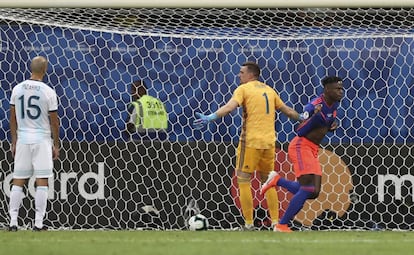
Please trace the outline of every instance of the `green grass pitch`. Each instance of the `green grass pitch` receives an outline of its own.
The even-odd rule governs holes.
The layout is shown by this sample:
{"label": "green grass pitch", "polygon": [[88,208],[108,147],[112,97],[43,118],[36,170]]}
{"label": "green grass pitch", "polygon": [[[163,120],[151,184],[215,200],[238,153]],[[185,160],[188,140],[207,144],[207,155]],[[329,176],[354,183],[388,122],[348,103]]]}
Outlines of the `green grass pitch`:
{"label": "green grass pitch", "polygon": [[138,254],[147,255],[155,254],[172,255],[201,254],[212,255],[251,255],[276,254],[287,255],[291,254],[310,255],[333,254],[347,255],[411,254],[414,250],[414,232],[376,231],[312,231],[288,233],[276,233],[269,231],[244,232],[240,231],[216,231],[210,230],[197,232],[185,231],[57,231],[37,232],[27,231],[9,232],[3,231],[0,235],[0,254],[61,255],[92,255],[97,254],[102,255],[107,254],[116,255]]}

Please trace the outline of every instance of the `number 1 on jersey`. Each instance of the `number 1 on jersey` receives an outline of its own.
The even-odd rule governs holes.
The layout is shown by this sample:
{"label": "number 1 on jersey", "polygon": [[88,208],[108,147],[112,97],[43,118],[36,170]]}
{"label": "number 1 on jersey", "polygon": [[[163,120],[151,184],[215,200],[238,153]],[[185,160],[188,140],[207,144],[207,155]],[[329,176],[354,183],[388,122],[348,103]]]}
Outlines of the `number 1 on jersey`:
{"label": "number 1 on jersey", "polygon": [[269,114],[269,103],[268,98],[266,93],[263,93],[264,98],[265,96],[266,106],[266,114]]}

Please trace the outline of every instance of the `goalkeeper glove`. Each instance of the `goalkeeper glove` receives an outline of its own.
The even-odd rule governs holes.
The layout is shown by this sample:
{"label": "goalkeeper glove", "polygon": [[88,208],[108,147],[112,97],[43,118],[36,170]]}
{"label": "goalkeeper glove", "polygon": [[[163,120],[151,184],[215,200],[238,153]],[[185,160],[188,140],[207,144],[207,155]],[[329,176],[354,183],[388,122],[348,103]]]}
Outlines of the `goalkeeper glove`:
{"label": "goalkeeper glove", "polygon": [[214,120],[218,117],[216,113],[213,113],[209,115],[204,115],[200,113],[195,113],[196,117],[196,118],[193,122],[193,127],[198,130],[203,128],[205,126],[210,122]]}

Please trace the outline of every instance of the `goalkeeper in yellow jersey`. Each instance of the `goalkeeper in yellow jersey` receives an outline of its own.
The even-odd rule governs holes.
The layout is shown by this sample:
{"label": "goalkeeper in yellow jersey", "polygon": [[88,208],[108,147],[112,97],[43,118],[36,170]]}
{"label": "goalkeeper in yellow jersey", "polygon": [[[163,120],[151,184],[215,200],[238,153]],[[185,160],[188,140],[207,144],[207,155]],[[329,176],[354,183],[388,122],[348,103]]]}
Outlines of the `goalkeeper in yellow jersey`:
{"label": "goalkeeper in yellow jersey", "polygon": [[[245,62],[240,69],[239,76],[241,85],[235,90],[231,99],[214,113],[207,115],[196,113],[196,118],[193,123],[194,129],[200,129],[209,123],[228,114],[240,106],[244,109],[242,115],[243,123],[237,150],[236,165],[236,171],[240,197],[240,202],[243,216],[245,220],[244,230],[254,230],[253,219],[253,200],[250,181],[251,176],[256,169],[260,174],[262,183],[266,180],[268,175],[274,168],[276,135],[275,128],[276,110],[279,110],[291,119],[302,121],[301,115],[293,109],[285,105],[275,90],[269,86],[258,80],[260,75],[260,68],[255,62]],[[273,224],[277,224],[279,216],[278,213],[279,208],[276,190],[274,189],[268,191],[265,195],[268,205],[269,211]]]}

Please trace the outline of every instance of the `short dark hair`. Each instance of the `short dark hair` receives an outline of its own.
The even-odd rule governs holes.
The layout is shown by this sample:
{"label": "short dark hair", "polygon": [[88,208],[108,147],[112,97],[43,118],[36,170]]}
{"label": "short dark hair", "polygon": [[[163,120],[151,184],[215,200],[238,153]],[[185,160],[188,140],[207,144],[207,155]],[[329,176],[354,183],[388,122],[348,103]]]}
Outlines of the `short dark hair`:
{"label": "short dark hair", "polygon": [[324,88],[327,84],[338,83],[342,83],[342,79],[340,77],[334,76],[328,76],[323,79],[322,80],[322,84]]}
{"label": "short dark hair", "polygon": [[147,88],[145,82],[142,80],[135,80],[133,83],[133,85],[136,89],[137,94],[141,96],[147,94]]}
{"label": "short dark hair", "polygon": [[252,73],[257,77],[261,76],[260,75],[260,68],[257,63],[250,61],[249,62],[245,62],[242,66],[246,66],[248,71]]}
{"label": "short dark hair", "polygon": [[144,81],[142,80],[137,80],[133,81],[134,86],[138,87],[143,86],[145,89],[146,87],[146,85]]}

